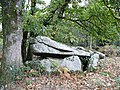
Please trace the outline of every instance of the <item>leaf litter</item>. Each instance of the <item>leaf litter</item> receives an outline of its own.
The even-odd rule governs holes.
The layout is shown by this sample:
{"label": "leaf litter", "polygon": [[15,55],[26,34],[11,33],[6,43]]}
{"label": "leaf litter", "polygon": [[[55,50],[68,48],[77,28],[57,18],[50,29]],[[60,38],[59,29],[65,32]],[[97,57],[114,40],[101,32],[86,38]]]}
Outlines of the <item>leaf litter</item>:
{"label": "leaf litter", "polygon": [[[22,89],[19,89],[20,90],[120,90],[120,57],[114,57],[110,58],[108,57],[104,60],[100,60],[100,62],[98,66],[96,71],[92,72],[86,72],[86,71],[82,73],[65,73],[58,75],[42,75],[35,77],[26,77],[22,80],[20,81],[16,81],[16,85],[15,85],[13,90],[18,90],[18,89],[15,88],[19,88],[18,87]],[[33,70],[31,70],[32,73],[32,71],[36,72]]]}

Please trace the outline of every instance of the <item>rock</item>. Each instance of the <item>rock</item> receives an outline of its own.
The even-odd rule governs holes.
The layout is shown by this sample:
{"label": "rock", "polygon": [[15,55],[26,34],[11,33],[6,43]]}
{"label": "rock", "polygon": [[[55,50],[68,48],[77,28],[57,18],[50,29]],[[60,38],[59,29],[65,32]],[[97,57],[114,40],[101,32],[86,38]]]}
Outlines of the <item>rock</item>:
{"label": "rock", "polygon": [[46,69],[46,71],[50,72],[55,71],[60,67],[63,60],[61,59],[53,58],[50,58],[46,59],[39,60],[37,61],[41,61],[40,62]]}
{"label": "rock", "polygon": [[[92,68],[96,68],[97,64],[99,61],[99,59],[101,59],[105,58],[105,55],[104,54],[97,51],[90,50],[86,50],[85,48],[78,46],[75,47],[66,45],[55,41],[50,39],[50,38],[43,36],[37,36],[36,38],[32,38],[30,44],[31,42],[31,48],[32,52],[35,56],[39,56],[41,57],[40,62],[43,66],[45,66],[48,72],[50,72],[56,69],[52,69],[59,66],[62,67],[66,67],[70,70],[77,71],[75,70],[81,71],[82,71],[81,65],[83,68],[83,70],[85,70],[92,67]],[[82,64],[81,62],[82,60]],[[45,59],[46,58],[48,59]]]}
{"label": "rock", "polygon": [[96,53],[99,54],[99,59],[104,59],[105,58],[105,54],[102,53],[94,50],[89,50],[91,56],[92,55]]}
{"label": "rock", "polygon": [[52,63],[50,59],[44,59],[39,62],[46,68],[46,71],[51,72],[53,70],[51,69]]}
{"label": "rock", "polygon": [[64,58],[62,64],[61,62],[61,67],[65,67],[69,69],[69,70],[76,71],[82,71],[82,65],[81,61],[78,56],[69,56],[71,57]]}
{"label": "rock", "polygon": [[98,64],[99,58],[99,54],[97,53],[93,53],[90,58],[90,59],[89,67],[91,68],[91,67],[95,69],[96,69],[96,67]]}
{"label": "rock", "polygon": [[105,58],[105,54],[101,53],[102,52],[95,51],[95,53],[99,54],[99,59],[104,59]]}
{"label": "rock", "polygon": [[73,71],[82,71],[82,65],[80,60],[78,56],[69,56],[71,57],[67,57],[65,58],[60,60],[58,59],[52,59],[54,58],[50,59],[52,58],[46,59],[41,60],[41,64],[46,67],[48,72],[54,71],[58,68],[61,67],[62,68],[66,67],[68,70]]}
{"label": "rock", "polygon": [[83,56],[90,57],[90,53],[86,50],[82,48],[78,47],[71,47],[61,43],[55,41],[50,39],[50,38],[43,36],[39,36],[37,37],[33,40],[30,41],[32,41],[31,44],[32,42],[31,48],[34,55],[36,55],[46,57],[62,58],[64,58],[70,56]]}
{"label": "rock", "polygon": [[38,36],[37,35],[36,40],[38,43],[36,44],[40,43],[44,43],[43,44],[56,49],[59,50],[66,51],[70,51],[70,52],[74,50],[72,49],[66,45],[55,41],[50,39],[50,38],[43,36]]}
{"label": "rock", "polygon": [[94,50],[89,50],[91,56],[90,57],[87,69],[91,71],[93,71],[94,68],[95,70],[98,65],[98,63],[100,59],[104,59],[105,58],[105,54],[102,53]]}
{"label": "rock", "polygon": [[27,65],[31,66],[32,65],[33,66],[40,65],[46,68],[46,71],[51,72],[56,71],[59,67],[62,68],[66,68],[71,71],[82,71],[82,65],[80,60],[78,56],[69,56],[71,57],[67,57],[63,59],[50,58],[46,59],[31,61],[27,62]]}
{"label": "rock", "polygon": [[102,53],[97,51],[90,51],[92,50],[88,51],[91,53],[91,56],[89,60],[91,61],[89,61],[88,70],[89,68],[92,69],[96,69],[96,68],[98,65],[98,63],[100,59],[104,59],[105,58],[105,54]]}

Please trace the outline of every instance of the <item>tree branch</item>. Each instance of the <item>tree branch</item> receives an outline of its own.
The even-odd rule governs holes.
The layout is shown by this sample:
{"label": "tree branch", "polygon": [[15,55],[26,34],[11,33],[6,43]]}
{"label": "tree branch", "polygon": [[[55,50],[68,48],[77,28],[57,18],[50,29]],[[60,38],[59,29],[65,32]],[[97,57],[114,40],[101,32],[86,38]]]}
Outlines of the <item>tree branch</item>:
{"label": "tree branch", "polygon": [[89,21],[92,16],[88,19],[84,20],[82,20],[76,19],[76,20],[64,17],[61,17],[59,16],[60,19],[65,19],[76,23],[81,26],[83,26],[83,25],[87,27],[89,27],[89,26],[84,24],[83,22],[87,22],[86,21],[92,24],[97,27],[97,28],[102,30],[102,28],[101,28],[94,23],[90,21]]}
{"label": "tree branch", "polygon": [[65,10],[65,9],[68,5],[68,3],[72,0],[65,0],[64,4],[60,5],[62,6],[57,6],[57,8],[49,13],[51,13],[51,15],[49,15],[49,17],[45,20],[43,24],[45,25],[43,26],[46,26],[50,24],[50,23],[57,11],[59,12],[58,15],[58,16],[62,16]]}
{"label": "tree branch", "polygon": [[109,10],[111,14],[115,19],[120,20],[120,17],[116,16],[113,12],[111,8],[112,7],[110,7],[106,4],[105,0],[103,0],[104,4]]}

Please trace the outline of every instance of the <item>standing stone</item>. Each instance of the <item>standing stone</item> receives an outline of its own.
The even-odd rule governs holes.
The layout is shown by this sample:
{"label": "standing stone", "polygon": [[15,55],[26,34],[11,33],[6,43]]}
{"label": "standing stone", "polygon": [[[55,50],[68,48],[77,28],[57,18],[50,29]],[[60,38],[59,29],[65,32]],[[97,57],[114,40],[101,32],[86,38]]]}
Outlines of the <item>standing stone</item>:
{"label": "standing stone", "polygon": [[98,53],[94,53],[91,55],[89,67],[91,67],[95,69],[96,69],[96,67],[98,64],[99,58],[99,54]]}
{"label": "standing stone", "polygon": [[64,58],[62,64],[61,62],[61,67],[65,67],[69,69],[69,70],[76,71],[82,71],[82,65],[80,60],[78,56],[69,56],[71,57]]}

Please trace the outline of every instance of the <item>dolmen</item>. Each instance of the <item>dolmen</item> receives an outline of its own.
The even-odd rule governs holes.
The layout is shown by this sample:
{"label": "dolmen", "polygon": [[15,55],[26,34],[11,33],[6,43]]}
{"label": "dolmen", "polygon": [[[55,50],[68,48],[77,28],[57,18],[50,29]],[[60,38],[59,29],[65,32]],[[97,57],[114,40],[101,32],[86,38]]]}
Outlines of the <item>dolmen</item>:
{"label": "dolmen", "polygon": [[[32,54],[33,52],[34,57],[33,58],[35,63],[40,64],[44,66],[48,72],[51,72],[56,70],[57,68],[61,67],[65,68],[64,67],[71,71],[82,71],[86,70],[90,68],[92,68],[96,69],[97,65],[98,65],[99,59],[101,59],[105,58],[105,55],[97,51],[88,50],[82,47],[78,46],[69,46],[53,40],[48,37],[44,36],[38,36],[34,38],[32,38],[30,39],[30,43]],[[32,62],[31,60],[29,63]]]}

